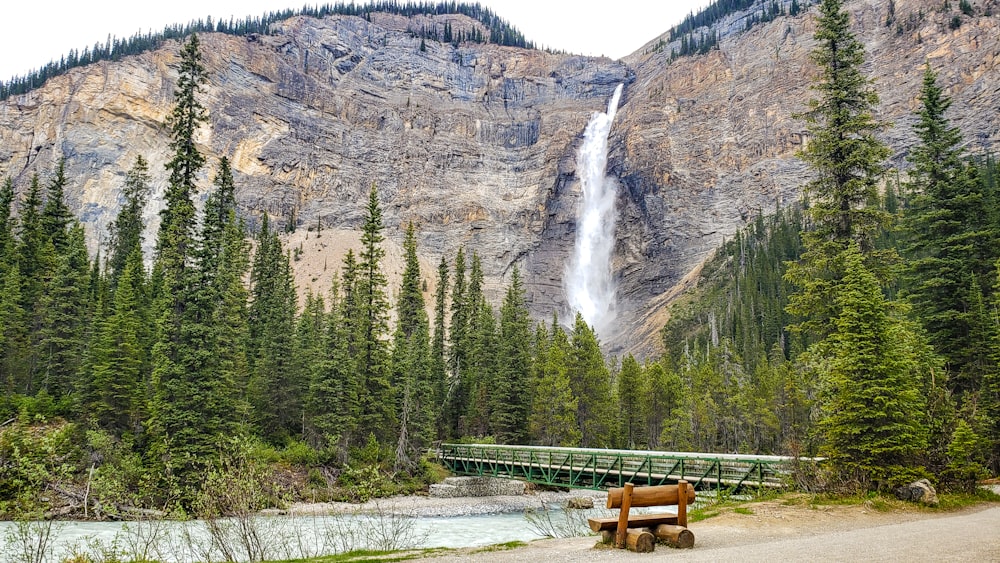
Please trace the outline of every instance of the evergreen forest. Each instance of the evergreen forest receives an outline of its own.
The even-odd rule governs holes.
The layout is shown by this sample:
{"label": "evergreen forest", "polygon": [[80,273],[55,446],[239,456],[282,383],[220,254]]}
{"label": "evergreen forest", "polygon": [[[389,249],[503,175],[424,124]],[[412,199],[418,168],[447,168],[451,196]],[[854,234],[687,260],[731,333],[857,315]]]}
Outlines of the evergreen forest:
{"label": "evergreen forest", "polygon": [[[812,139],[800,155],[815,172],[800,205],[760,216],[717,251],[695,289],[676,304],[662,334],[665,353],[659,358],[606,358],[595,333],[578,314],[571,326],[530,320],[521,273],[514,267],[500,301],[487,299],[480,256],[471,247],[441,258],[436,272],[421,272],[415,227],[387,234],[377,182],[358,190],[367,196],[360,245],[346,253],[332,288],[299,301],[287,250],[265,214],[253,233],[236,211],[235,183],[228,159],[209,162],[191,139],[208,115],[201,99],[207,78],[196,33],[184,41],[169,128],[169,180],[153,257],[143,256],[143,212],[150,198],[149,164],[139,156],[119,187],[123,203],[99,254],[88,253],[82,226],[64,202],[69,179],[60,163],[19,192],[8,178],[0,191],[0,517],[40,510],[52,487],[84,486],[110,516],[144,508],[196,513],[213,474],[236,458],[271,467],[291,497],[357,500],[420,489],[436,477],[426,452],[438,442],[452,440],[560,446],[823,456],[822,471],[803,477],[803,487],[875,492],[924,476],[947,488],[968,489],[1000,465],[1000,168],[990,156],[966,153],[960,131],[947,120],[950,102],[931,67],[925,66],[909,170],[898,179],[885,173],[889,149],[878,140],[878,95],[862,71],[865,56],[839,0],[823,0],[819,7],[813,95],[802,115]],[[388,287],[385,242],[389,235],[404,238],[405,266],[399,287]],[[199,170],[214,168],[212,186],[196,185]],[[425,279],[437,278],[432,304],[425,303]],[[209,192],[203,210],[193,204],[201,190]]]}

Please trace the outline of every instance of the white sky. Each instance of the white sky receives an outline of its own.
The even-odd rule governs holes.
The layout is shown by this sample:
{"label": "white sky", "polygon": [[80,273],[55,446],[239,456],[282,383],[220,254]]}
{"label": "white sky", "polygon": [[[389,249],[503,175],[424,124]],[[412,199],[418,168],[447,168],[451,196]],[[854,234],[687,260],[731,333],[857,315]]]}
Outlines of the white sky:
{"label": "white sky", "polygon": [[[124,39],[140,31],[161,31],[166,24],[183,23],[210,15],[215,19],[241,18],[308,4],[324,4],[326,0],[143,0],[133,2],[101,0],[12,0],[2,9],[4,25],[0,35],[0,80],[5,80],[58,59],[73,48],[80,50],[97,42],[103,43],[110,34]],[[606,55],[613,58],[625,56],[677,23],[686,15],[707,5],[711,0],[618,0],[605,3],[558,0],[478,0],[521,30],[528,39],[541,46],[589,55]]]}

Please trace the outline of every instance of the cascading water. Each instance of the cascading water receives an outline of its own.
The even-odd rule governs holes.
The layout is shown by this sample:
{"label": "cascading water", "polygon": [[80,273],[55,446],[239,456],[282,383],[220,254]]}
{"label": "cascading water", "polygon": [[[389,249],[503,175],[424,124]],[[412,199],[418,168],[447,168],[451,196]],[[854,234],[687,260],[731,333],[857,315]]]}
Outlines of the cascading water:
{"label": "cascading water", "polygon": [[564,281],[568,302],[573,311],[578,311],[586,322],[600,334],[609,327],[615,316],[615,290],[611,270],[611,258],[614,245],[616,182],[606,176],[607,152],[609,132],[619,104],[623,86],[619,84],[610,100],[607,113],[595,113],[585,129],[584,141],[577,156],[577,166],[583,197],[578,213],[575,247],[572,259],[568,265]]}

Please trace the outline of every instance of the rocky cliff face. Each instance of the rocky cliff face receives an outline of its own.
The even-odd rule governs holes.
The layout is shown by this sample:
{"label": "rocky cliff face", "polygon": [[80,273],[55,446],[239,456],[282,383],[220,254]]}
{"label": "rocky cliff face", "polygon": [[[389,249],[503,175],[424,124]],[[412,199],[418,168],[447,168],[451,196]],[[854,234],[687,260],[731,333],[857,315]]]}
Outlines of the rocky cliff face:
{"label": "rocky cliff face", "polygon": [[[203,97],[212,120],[197,139],[209,157],[230,156],[235,167],[239,202],[248,218],[264,214],[300,225],[288,243],[301,249],[299,286],[325,292],[360,221],[368,188],[377,183],[393,248],[401,239],[404,224],[414,221],[431,292],[436,262],[463,246],[481,255],[489,289],[497,293],[515,264],[523,269],[534,314],[542,319],[565,306],[561,279],[573,243],[579,187],[574,156],[590,114],[603,110],[617,83],[626,83],[625,96],[612,132],[609,171],[621,183],[615,269],[619,285],[619,333],[603,335],[614,350],[650,351],[668,298],[718,243],[752,216],[794,199],[808,172],[793,156],[804,141],[802,124],[791,116],[808,100],[812,13],[792,18],[783,18],[727,39],[711,54],[669,62],[665,53],[637,54],[619,62],[486,45],[422,43],[406,31],[448,20],[455,29],[479,24],[462,16],[437,16],[416,22],[397,17],[293,19],[283,23],[277,35],[242,38],[211,34],[201,36],[210,82]],[[140,153],[150,161],[158,196],[165,187],[168,133],[164,125],[176,79],[177,44],[158,51],[75,70],[26,95],[0,103],[0,174],[10,174],[22,188],[35,171],[47,176],[58,158],[66,157],[70,205],[80,213],[96,246],[115,214],[125,171]],[[997,144],[1000,34],[997,16],[966,17],[956,31],[947,26],[952,14],[937,13],[938,2],[896,1],[897,18],[923,10],[925,18],[901,34],[885,24],[887,1],[850,3],[883,97],[883,118],[894,123],[885,136],[903,160],[924,59],[938,67],[955,103],[954,117],[976,149]],[[155,229],[157,207],[149,209],[150,226]],[[209,187],[212,170],[207,166],[202,184]],[[390,275],[402,268],[391,260]],[[309,229],[322,223],[322,235]],[[987,4],[973,2],[981,14]]]}

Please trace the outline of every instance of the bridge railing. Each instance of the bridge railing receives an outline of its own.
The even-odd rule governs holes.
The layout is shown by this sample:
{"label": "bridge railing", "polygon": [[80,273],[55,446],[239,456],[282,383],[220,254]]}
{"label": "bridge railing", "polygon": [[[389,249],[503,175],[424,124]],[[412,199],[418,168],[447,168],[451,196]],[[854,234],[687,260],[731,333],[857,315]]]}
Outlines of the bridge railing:
{"label": "bridge railing", "polygon": [[793,463],[797,458],[781,456],[757,456],[751,455],[569,448],[475,444],[441,444],[439,458],[452,471],[458,474],[516,478],[547,485],[579,488],[600,489],[613,486],[620,487],[626,482],[645,485],[660,485],[685,479],[698,488],[739,488],[745,486],[782,487],[789,484]]}

